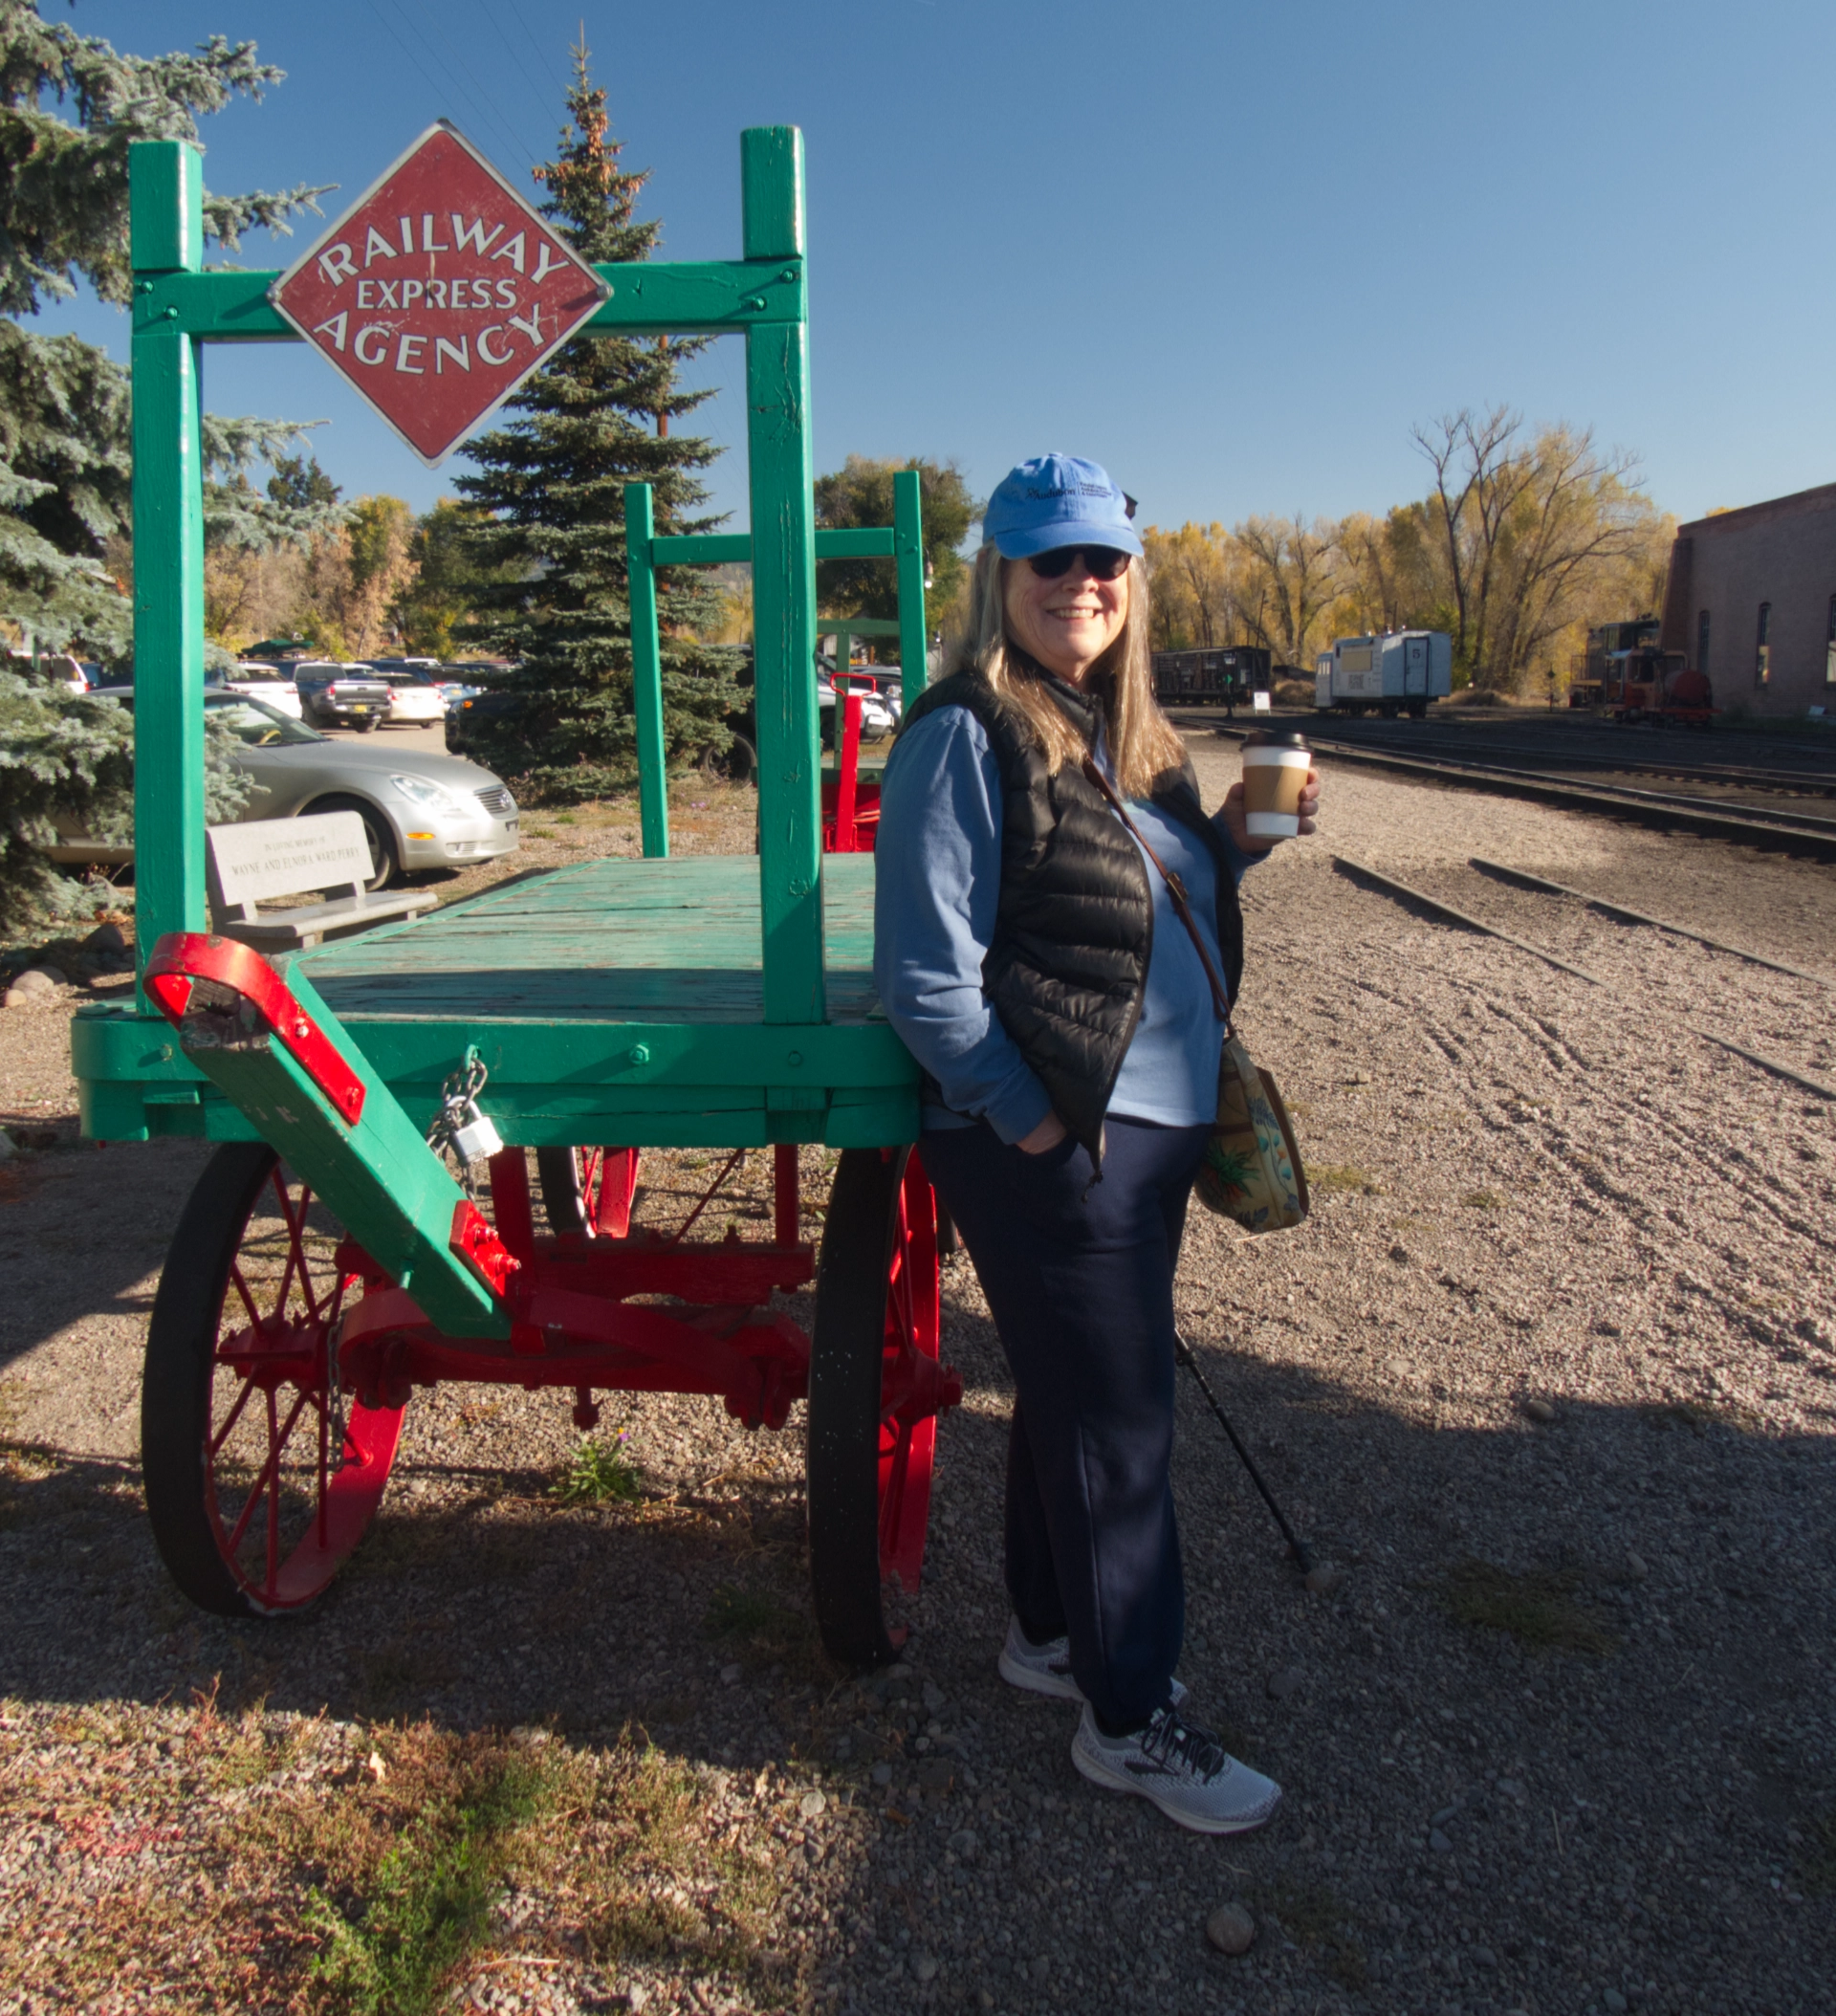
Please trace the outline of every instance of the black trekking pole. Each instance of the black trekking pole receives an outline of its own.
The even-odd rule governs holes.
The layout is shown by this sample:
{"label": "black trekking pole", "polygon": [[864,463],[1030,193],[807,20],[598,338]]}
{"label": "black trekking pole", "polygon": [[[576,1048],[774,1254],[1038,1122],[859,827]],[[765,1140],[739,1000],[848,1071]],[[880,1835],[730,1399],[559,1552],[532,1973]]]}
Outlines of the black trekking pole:
{"label": "black trekking pole", "polygon": [[1229,1419],[1204,1375],[1193,1352],[1176,1329],[1174,1333],[1177,1358],[1191,1373],[1271,1513],[1288,1545],[1291,1556],[1303,1574],[1310,1573],[1314,1566],[1310,1550],[1295,1533],[1247,1449]]}

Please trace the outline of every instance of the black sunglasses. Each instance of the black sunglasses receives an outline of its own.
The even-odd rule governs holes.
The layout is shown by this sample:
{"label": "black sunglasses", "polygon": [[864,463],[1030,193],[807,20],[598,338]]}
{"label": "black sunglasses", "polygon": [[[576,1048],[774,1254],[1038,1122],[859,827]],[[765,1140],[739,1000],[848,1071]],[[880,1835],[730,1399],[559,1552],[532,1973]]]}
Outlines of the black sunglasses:
{"label": "black sunglasses", "polygon": [[1090,577],[1100,581],[1110,582],[1126,573],[1132,556],[1125,551],[1105,546],[1067,546],[1028,558],[1028,564],[1036,576],[1050,581],[1066,576],[1080,556]]}

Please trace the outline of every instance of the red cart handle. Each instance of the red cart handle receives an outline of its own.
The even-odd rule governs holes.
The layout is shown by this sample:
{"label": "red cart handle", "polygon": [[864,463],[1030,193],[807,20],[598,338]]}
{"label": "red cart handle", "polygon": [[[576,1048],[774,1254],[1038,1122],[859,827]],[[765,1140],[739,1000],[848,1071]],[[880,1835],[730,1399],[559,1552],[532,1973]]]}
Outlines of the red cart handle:
{"label": "red cart handle", "polygon": [[239,941],[199,932],[169,932],[159,938],[143,974],[144,990],[174,1026],[181,1026],[195,981],[204,979],[228,988],[252,1006],[347,1125],[357,1125],[366,1098],[363,1083],[265,958]]}

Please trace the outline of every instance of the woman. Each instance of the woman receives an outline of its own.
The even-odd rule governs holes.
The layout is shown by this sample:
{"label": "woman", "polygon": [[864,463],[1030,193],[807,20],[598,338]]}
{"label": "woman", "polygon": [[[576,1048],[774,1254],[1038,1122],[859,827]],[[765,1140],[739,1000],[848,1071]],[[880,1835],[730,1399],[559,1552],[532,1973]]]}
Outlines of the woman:
{"label": "woman", "polygon": [[[990,499],[973,583],[971,634],[963,666],[909,712],[885,772],[877,849],[876,980],[888,1017],[926,1072],[923,1159],[973,1260],[1016,1378],[1006,1495],[1006,1566],[1013,1613],[998,1670],[1012,1684],[1083,1703],[1072,1759],[1087,1779],[1147,1796],[1179,1824],[1215,1834],[1259,1826],[1281,1795],[1182,1713],[1183,1580],[1169,1478],[1174,1372],[1172,1282],[1190,1192],[1214,1115],[1222,1028],[1200,953],[1174,910],[1164,880],[1104,796],[1104,779],[1121,796],[1142,840],[1183,885],[1206,956],[1234,995],[1243,959],[1235,880],[1268,844],[1248,838],[1236,785],[1214,821],[1205,818],[1183,746],[1152,699],[1146,577],[1129,501],[1095,464],[1054,454],[1016,467]],[[1300,830],[1310,832],[1319,791],[1309,774]]]}

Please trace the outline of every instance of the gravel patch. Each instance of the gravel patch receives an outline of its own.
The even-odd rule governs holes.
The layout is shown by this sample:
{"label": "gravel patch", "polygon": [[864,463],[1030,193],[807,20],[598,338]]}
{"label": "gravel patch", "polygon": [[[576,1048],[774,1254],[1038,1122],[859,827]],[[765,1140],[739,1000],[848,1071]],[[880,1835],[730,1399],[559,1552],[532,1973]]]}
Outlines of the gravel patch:
{"label": "gravel patch", "polygon": [[[1243,1034],[1289,1096],[1315,1183],[1315,1216],[1297,1233],[1252,1240],[1195,1211],[1176,1295],[1183,1332],[1327,1573],[1306,1589],[1196,1391],[1183,1388],[1175,1471],[1190,1589],[1185,1677],[1197,1714],[1288,1791],[1275,1824],[1240,1840],[1202,1841],[1076,1777],[1071,1709],[1001,1685],[1000,1488],[1010,1383],[968,1260],[946,1272],[946,1335],[966,1400],[942,1425],[929,1552],[905,1662],[863,1680],[831,1670],[813,1642],[802,1578],[800,1409],[784,1435],[748,1435],[709,1402],[615,1394],[604,1409],[641,1484],[635,1501],[569,1501],[556,1492],[579,1443],[563,1398],[450,1388],[414,1400],[390,1492],[361,1554],[308,1618],[260,1628],[200,1616],[172,1592],[146,1539],[136,1470],[138,1356],[156,1273],[200,1149],[77,1146],[63,1054],[69,997],[0,1016],[0,1122],[53,1133],[0,1169],[0,2010],[76,2006],[103,1980],[108,2008],[367,2006],[323,1968],[387,1925],[384,1849],[469,1825],[492,1848],[491,1893],[444,2005],[485,2009],[1140,2010],[1483,2012],[1823,2011],[1836,1999],[1836,1800],[1827,1537],[1836,1522],[1836,1111],[1689,1034],[1699,1023],[1825,1077],[1836,1070],[1827,991],[1475,874],[1481,853],[1836,976],[1827,867],[1329,767],[1328,828],[1252,875]],[[1363,859],[1585,967],[1601,986],[1410,910],[1332,872],[1332,850]],[[713,1158],[647,1156],[640,1216],[680,1215]],[[768,1157],[751,1156],[727,1213],[764,1213]],[[1195,739],[1209,798],[1235,775],[1235,756]],[[804,1151],[805,1200],[820,1210],[825,1159]],[[490,1820],[513,1779],[528,1808]]]}

